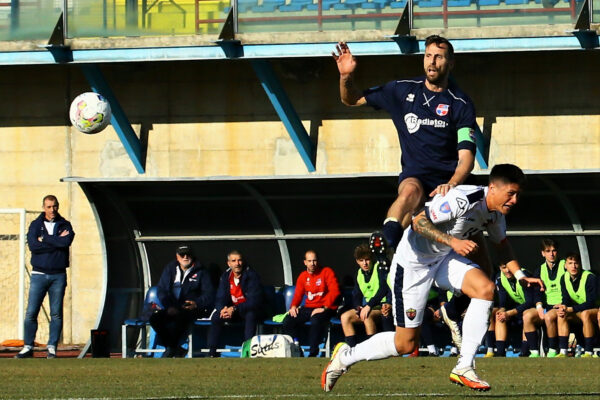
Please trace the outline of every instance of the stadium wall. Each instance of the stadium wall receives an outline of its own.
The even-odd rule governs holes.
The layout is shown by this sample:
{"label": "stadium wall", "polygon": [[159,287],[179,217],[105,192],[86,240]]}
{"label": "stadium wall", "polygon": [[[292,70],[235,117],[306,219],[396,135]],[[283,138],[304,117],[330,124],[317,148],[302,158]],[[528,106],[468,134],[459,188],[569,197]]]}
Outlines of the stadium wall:
{"label": "stadium wall", "polygon": [[[224,61],[103,64],[101,68],[143,143],[147,143],[146,177],[178,177],[304,175],[308,173],[282,124],[278,119],[247,60]],[[139,176],[111,126],[101,134],[87,136],[74,130],[68,122],[68,107],[72,98],[90,88],[77,65],[48,65],[44,66],[8,66],[0,68],[0,130],[2,137],[0,184],[0,208],[41,209],[41,197],[51,192],[59,197],[62,214],[72,221],[77,236],[72,247],[72,265],[65,307],[63,342],[68,343],[85,343],[96,320],[102,292],[102,252],[98,230],[89,204],[78,185],[59,181],[66,176],[125,178]],[[511,162],[531,170],[600,169],[600,112],[597,106],[599,60],[595,51],[573,51],[458,54],[454,78],[476,103],[480,127],[491,136],[488,163]],[[321,58],[272,60],[275,71],[317,148],[316,174],[395,173],[400,169],[399,150],[395,130],[385,113],[366,108],[355,109],[345,107],[339,103],[337,70],[332,60]],[[421,74],[422,55],[360,57],[357,78],[359,85],[366,87],[392,80]],[[0,340],[17,338],[17,323],[1,318],[0,323]],[[17,294],[15,281],[15,293],[4,293],[10,304],[16,308]],[[4,277],[15,267],[8,262],[0,267]],[[37,342],[45,343],[46,338],[38,336]]]}

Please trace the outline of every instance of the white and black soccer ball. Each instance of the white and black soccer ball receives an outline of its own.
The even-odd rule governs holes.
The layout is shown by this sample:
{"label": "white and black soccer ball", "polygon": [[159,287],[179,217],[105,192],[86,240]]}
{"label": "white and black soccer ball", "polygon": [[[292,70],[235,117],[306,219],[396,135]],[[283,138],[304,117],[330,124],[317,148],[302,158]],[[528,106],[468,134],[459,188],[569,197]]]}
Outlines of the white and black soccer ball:
{"label": "white and black soccer ball", "polygon": [[78,130],[86,134],[94,134],[100,132],[110,123],[111,115],[111,109],[107,100],[99,94],[92,92],[87,92],[81,94],[74,99],[71,104],[69,113],[71,122]]}

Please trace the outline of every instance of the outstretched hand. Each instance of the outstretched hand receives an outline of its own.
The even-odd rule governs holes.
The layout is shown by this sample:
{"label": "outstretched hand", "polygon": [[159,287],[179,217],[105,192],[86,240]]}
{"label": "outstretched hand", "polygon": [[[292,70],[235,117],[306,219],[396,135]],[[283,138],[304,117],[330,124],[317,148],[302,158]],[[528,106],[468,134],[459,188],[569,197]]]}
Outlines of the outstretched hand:
{"label": "outstretched hand", "polygon": [[538,278],[529,277],[525,277],[520,280],[526,282],[528,288],[529,287],[533,285],[539,285],[540,287],[540,291],[544,291],[546,289],[542,280]]}
{"label": "outstretched hand", "polygon": [[462,256],[467,256],[477,250],[478,246],[476,242],[469,240],[463,240],[455,238],[452,238],[450,245],[455,252]]}
{"label": "outstretched hand", "polygon": [[336,51],[332,52],[332,55],[336,62],[340,75],[347,75],[353,73],[356,67],[357,63],[348,46],[346,42],[339,42],[336,46]]}

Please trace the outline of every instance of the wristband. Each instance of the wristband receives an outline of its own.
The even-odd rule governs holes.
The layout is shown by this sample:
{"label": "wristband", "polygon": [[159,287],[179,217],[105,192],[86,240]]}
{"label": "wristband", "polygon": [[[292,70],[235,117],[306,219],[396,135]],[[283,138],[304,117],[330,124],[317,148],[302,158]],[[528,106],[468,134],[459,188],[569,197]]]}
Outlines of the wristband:
{"label": "wristband", "polygon": [[536,305],[536,309],[539,309],[543,308],[543,305],[539,303],[537,304]]}
{"label": "wristband", "polygon": [[518,282],[519,281],[527,276],[523,273],[521,269],[518,269],[514,274],[514,275]]}

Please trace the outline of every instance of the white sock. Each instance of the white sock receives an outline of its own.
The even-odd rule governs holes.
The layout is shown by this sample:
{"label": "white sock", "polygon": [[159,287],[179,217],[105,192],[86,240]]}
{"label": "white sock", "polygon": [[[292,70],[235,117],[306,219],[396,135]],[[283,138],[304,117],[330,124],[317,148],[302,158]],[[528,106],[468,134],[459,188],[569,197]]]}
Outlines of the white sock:
{"label": "white sock", "polygon": [[492,353],[494,352],[494,348],[492,347],[488,347],[487,351],[488,353]]}
{"label": "white sock", "polygon": [[560,354],[568,355],[567,354],[567,349],[560,349]]}
{"label": "white sock", "polygon": [[28,345],[24,345],[24,346],[20,352],[18,353],[23,354],[31,350],[32,348],[32,346]]}
{"label": "white sock", "polygon": [[539,350],[530,350],[530,353],[534,355],[539,355]]}
{"label": "white sock", "polygon": [[488,300],[478,299],[472,299],[468,307],[463,322],[462,328],[463,332],[462,345],[459,359],[456,368],[465,368],[473,365],[473,361],[478,348],[488,329],[489,321],[489,317],[493,302]]}
{"label": "white sock", "polygon": [[55,354],[56,354],[56,347],[51,345],[48,345],[47,348],[48,353]]}
{"label": "white sock", "polygon": [[393,356],[398,356],[395,346],[394,341],[395,332],[382,332],[374,335],[369,339],[358,344],[354,347],[345,352],[340,353],[340,361],[344,366],[348,367],[360,361],[366,361],[384,359]]}
{"label": "white sock", "polygon": [[432,354],[437,354],[437,350],[435,346],[435,345],[431,344],[433,345],[428,345],[427,348],[429,353]]}

